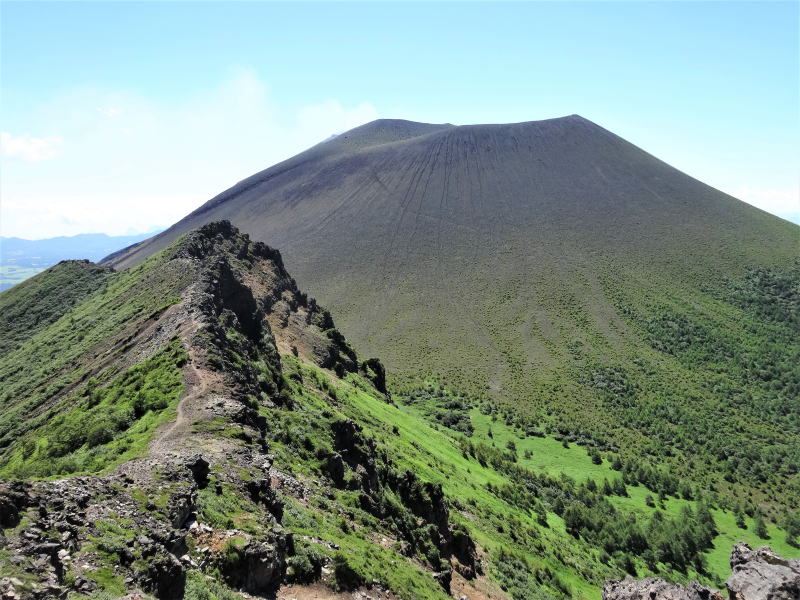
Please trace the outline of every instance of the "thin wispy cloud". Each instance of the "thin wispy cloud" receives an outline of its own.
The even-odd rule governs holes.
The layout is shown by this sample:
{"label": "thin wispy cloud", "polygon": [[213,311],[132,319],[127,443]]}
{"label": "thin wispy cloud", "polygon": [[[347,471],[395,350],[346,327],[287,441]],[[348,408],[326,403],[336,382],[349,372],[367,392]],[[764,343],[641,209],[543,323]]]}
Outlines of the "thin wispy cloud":
{"label": "thin wispy cloud", "polygon": [[16,136],[9,132],[2,132],[0,135],[0,146],[3,158],[17,159],[28,162],[38,162],[48,160],[56,157],[60,154],[63,143],[63,139],[59,136],[37,137],[26,134]]}
{"label": "thin wispy cloud", "polygon": [[109,117],[115,117],[122,114],[122,110],[118,108],[114,107],[97,107],[97,112],[104,116]]}

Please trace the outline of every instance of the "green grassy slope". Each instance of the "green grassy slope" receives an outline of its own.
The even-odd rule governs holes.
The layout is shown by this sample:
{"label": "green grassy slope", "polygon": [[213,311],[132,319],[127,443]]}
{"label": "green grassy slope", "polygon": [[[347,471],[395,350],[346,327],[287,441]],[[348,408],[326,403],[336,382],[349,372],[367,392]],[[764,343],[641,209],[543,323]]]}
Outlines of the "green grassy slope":
{"label": "green grassy slope", "polygon": [[76,304],[100,288],[111,274],[111,270],[85,261],[66,261],[56,265],[49,270],[48,276],[32,280],[0,295],[0,357],[33,335],[59,318]]}
{"label": "green grassy slope", "polygon": [[173,340],[170,344],[148,359],[118,375],[102,386],[98,380],[90,380],[82,391],[64,400],[64,405],[48,413],[50,418],[16,438],[13,450],[4,454],[0,471],[0,479],[60,476],[87,473],[99,473],[133,458],[145,454],[148,442],[158,425],[176,418],[176,406],[183,389],[183,374],[181,368],[186,360],[186,354],[178,340]]}
{"label": "green grassy slope", "polygon": [[[734,511],[713,492],[693,487],[690,500],[676,493],[662,495],[640,484],[622,485],[624,492],[602,493],[604,481],[621,483],[627,476],[614,468],[607,456],[595,458],[583,448],[545,436],[529,436],[504,422],[500,414],[474,408],[463,411],[442,408],[441,398],[452,402],[452,395],[421,393],[395,404],[371,393],[355,375],[343,383],[326,372],[283,355],[286,373],[291,380],[296,404],[291,412],[280,409],[268,411],[276,463],[309,477],[318,476],[320,466],[308,460],[309,449],[324,443],[328,421],[344,416],[354,419],[400,469],[411,471],[427,481],[440,483],[451,504],[451,519],[467,529],[483,550],[487,574],[514,598],[544,597],[599,598],[602,579],[623,576],[626,571],[639,576],[660,575],[678,582],[696,578],[719,587],[729,572],[728,560],[731,544],[742,539],[753,544],[769,544],[784,556],[800,556],[800,548],[786,543],[786,531],[770,523],[765,538],[753,533],[753,519],[745,516],[745,527],[737,527]],[[619,549],[607,552],[587,533],[567,531],[563,517],[571,506],[591,505],[603,497],[610,500],[616,518],[637,523],[645,530],[656,512],[667,522],[685,522],[687,506],[694,514],[708,506],[714,524],[709,546],[684,567],[657,559],[658,541],[649,533],[644,551]],[[310,517],[307,509],[295,505],[289,512],[301,532],[357,550],[351,562],[368,579],[403,581],[401,574],[388,574],[389,567],[373,560],[363,546],[365,539],[350,531],[344,533],[333,518]],[[338,514],[355,514],[355,531],[359,531],[359,495],[337,494]],[[458,414],[460,423],[473,425],[470,436],[439,423],[432,413]],[[464,450],[467,440],[475,446],[483,445],[498,455],[485,461]],[[507,490],[517,489],[525,477],[538,482],[521,495],[513,496]],[[399,586],[405,597],[427,597],[418,589]],[[594,485],[600,490],[597,497],[585,491]],[[333,415],[328,397],[335,398]],[[326,502],[319,502],[324,511],[330,508]],[[673,543],[676,538],[671,533],[666,543]]]}
{"label": "green grassy slope", "polygon": [[[187,269],[182,270],[159,254],[133,270],[118,275],[90,263],[70,262],[59,264],[1,295],[0,301],[7,303],[8,314],[18,314],[19,318],[8,325],[18,341],[18,346],[0,357],[0,463],[4,476],[41,473],[39,467],[20,464],[21,445],[33,453],[31,460],[36,460],[36,431],[41,428],[53,428],[53,417],[102,403],[102,398],[92,398],[91,387],[123,385],[115,380],[137,362],[147,358],[168,343],[169,339],[136,349],[132,342],[144,327],[178,300],[178,293],[191,281],[192,273]],[[118,431],[132,425],[130,420],[123,425],[120,421]],[[82,469],[65,465],[66,472]],[[51,459],[66,455],[62,454],[48,454]],[[132,360],[129,352],[138,356]]]}

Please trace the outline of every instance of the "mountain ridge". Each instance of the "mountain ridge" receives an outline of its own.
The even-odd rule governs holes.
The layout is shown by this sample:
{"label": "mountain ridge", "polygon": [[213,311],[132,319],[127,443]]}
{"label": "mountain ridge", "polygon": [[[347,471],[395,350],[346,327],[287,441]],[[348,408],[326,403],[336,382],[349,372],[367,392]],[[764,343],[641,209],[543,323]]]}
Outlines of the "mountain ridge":
{"label": "mountain ridge", "polygon": [[[312,481],[296,478],[290,469],[274,469],[269,415],[291,411],[301,393],[324,405],[326,396],[303,386],[300,365],[304,363],[321,386],[353,373],[360,392],[385,403],[382,365],[375,359],[359,362],[324,310],[296,288],[277,251],[240,235],[228,222],[205,225],[141,267],[114,279],[74,307],[61,305],[62,316],[33,332],[0,363],[0,381],[15,376],[14,396],[4,393],[0,441],[0,588],[34,598],[72,593],[111,593],[140,590],[160,598],[184,598],[186,585],[206,585],[202,571],[215,575],[221,590],[225,584],[257,594],[273,594],[282,584],[319,578],[323,555],[303,553],[282,524],[285,498],[292,494],[302,499]],[[321,474],[342,490],[356,482],[376,516],[384,494],[397,494],[400,502],[388,512],[405,523],[396,532],[412,547],[426,543],[425,594],[450,587],[450,569],[458,565],[463,576],[475,578],[474,546],[467,533],[452,528],[441,488],[398,470],[362,432],[362,428],[330,406],[323,411],[332,449],[317,448],[316,457],[324,459]],[[55,361],[48,368],[66,368],[66,380],[53,393],[36,373],[23,378],[14,365],[37,354],[37,340],[66,325],[77,324],[93,343]],[[130,294],[157,294],[146,301],[157,310],[106,314],[108,304],[132,303]],[[331,586],[359,588],[366,583],[343,558]],[[26,419],[14,419],[20,408],[15,398],[24,389]],[[31,280],[41,287],[56,268]],[[119,322],[108,330],[103,316]],[[295,373],[293,383],[286,377],[286,368]],[[204,553],[198,553],[196,544],[206,544]],[[436,580],[430,571],[443,571]]]}

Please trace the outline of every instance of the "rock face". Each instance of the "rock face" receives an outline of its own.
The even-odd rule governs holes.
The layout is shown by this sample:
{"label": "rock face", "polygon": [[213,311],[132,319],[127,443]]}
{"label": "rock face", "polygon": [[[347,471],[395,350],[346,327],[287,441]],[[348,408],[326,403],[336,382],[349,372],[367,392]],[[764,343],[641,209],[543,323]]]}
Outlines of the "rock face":
{"label": "rock face", "polygon": [[[335,486],[360,492],[361,508],[376,517],[393,524],[394,534],[402,543],[408,556],[424,556],[426,565],[436,571],[435,578],[446,592],[450,592],[451,566],[467,579],[473,579],[481,570],[474,542],[465,532],[453,526],[449,519],[449,508],[440,484],[421,481],[413,472],[397,470],[390,460],[379,452],[376,441],[365,436],[362,427],[350,419],[332,422],[331,427],[333,453],[325,456],[323,470]],[[386,493],[395,494],[401,501],[399,506],[386,501]]]}
{"label": "rock face", "polygon": [[766,546],[753,550],[747,544],[740,542],[734,546],[731,557],[731,567],[733,572],[727,582],[730,600],[800,600],[800,559],[783,559]]}
{"label": "rock face", "polygon": [[[800,559],[784,559],[765,546],[753,551],[746,543],[740,542],[733,547],[730,561],[733,572],[727,582],[728,600],[800,600]],[[638,580],[629,577],[622,581],[616,580],[609,580],[604,584],[602,600],[724,600],[725,595],[695,582],[684,585],[673,584],[657,578],[650,578]]]}
{"label": "rock face", "polygon": [[724,599],[719,593],[696,582],[692,582],[686,586],[668,583],[662,579],[654,578],[649,578],[638,580],[629,577],[624,580],[609,580],[604,584],[602,600],[720,600]]}

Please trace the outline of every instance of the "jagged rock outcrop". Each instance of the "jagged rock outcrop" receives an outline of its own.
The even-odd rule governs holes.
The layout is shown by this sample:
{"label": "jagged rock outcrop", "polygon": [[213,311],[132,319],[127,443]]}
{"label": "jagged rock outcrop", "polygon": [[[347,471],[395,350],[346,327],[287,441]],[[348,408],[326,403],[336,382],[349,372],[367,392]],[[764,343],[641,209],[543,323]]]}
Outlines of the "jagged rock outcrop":
{"label": "jagged rock outcrop", "polygon": [[[473,579],[481,570],[474,542],[466,532],[453,527],[449,519],[449,509],[441,485],[422,481],[411,471],[399,471],[388,457],[380,453],[374,440],[367,438],[358,424],[348,419],[331,423],[332,445],[335,452],[326,456],[323,465],[323,471],[336,486],[360,491],[361,508],[371,514],[394,524],[397,537],[402,540],[409,556],[424,552],[429,566],[435,571],[434,578],[446,591],[450,591],[451,567],[456,569],[464,578]],[[386,500],[386,494],[396,495],[400,501],[399,505]]]}
{"label": "jagged rock outcrop", "polygon": [[777,555],[769,547],[764,546],[754,550],[744,543],[739,541],[733,548],[730,563],[733,572],[726,583],[729,593],[730,600],[800,600],[800,559],[785,559]]}
{"label": "jagged rock outcrop", "polygon": [[373,383],[378,391],[387,394],[386,381],[386,373],[383,365],[378,358],[371,358],[362,362],[360,366],[359,372]]}
{"label": "jagged rock outcrop", "polygon": [[636,579],[629,577],[621,581],[617,580],[606,581],[603,588],[603,600],[723,600],[723,596],[711,589],[696,582],[692,582],[687,585],[672,584],[662,579],[656,578]]}
{"label": "jagged rock outcrop", "polygon": [[290,536],[280,535],[271,543],[259,542],[255,540],[249,540],[241,546],[229,546],[229,550],[217,559],[218,568],[227,582],[235,588],[242,589],[255,594],[266,594],[275,590],[280,583],[285,570],[285,562],[291,543]]}
{"label": "jagged rock outcrop", "polygon": [[168,600],[182,597],[185,580],[185,567],[177,558],[187,552],[185,520],[196,508],[196,484],[191,471],[184,466],[163,461],[163,472],[169,478],[171,494],[166,496],[163,511],[143,505],[137,496],[144,491],[132,485],[133,480],[125,474],[115,473],[103,478],[85,477],[67,478],[53,482],[0,482],[0,505],[10,509],[2,514],[19,529],[7,542],[8,559],[13,568],[35,576],[39,583],[15,583],[16,579],[0,580],[0,586],[21,598],[47,598],[64,596],[69,589],[83,593],[96,589],[96,568],[86,550],[86,543],[93,543],[96,551],[112,557],[129,585]]}
{"label": "jagged rock outcrop", "polygon": [[800,559],[783,559],[766,546],[754,550],[744,542],[739,542],[733,547],[730,562],[733,573],[726,582],[727,594],[712,589],[695,582],[684,585],[670,583],[658,578],[650,578],[638,580],[629,577],[624,580],[609,580],[604,583],[602,600],[724,600],[727,596],[728,600],[800,600]]}

